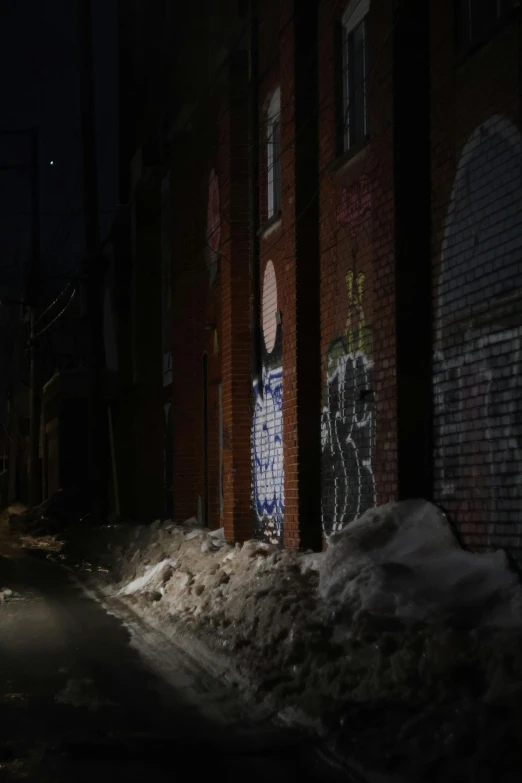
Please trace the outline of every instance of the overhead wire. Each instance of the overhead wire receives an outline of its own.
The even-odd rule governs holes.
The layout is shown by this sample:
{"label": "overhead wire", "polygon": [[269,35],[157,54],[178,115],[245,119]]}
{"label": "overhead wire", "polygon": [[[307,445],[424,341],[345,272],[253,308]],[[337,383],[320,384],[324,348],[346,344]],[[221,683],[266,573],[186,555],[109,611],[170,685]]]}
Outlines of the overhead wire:
{"label": "overhead wire", "polygon": [[[81,210],[76,211],[72,209],[74,203],[77,197],[79,188],[81,184],[81,170],[78,164],[75,178],[64,209],[48,244],[45,253],[46,255],[55,254],[61,251],[65,246],[68,239],[77,216],[81,214]],[[40,314],[36,322],[37,325],[47,313],[54,308],[72,285],[72,281],[69,280],[53,301]],[[56,319],[50,322],[49,327],[58,319],[68,306],[58,315]]]}
{"label": "overhead wire", "polygon": [[72,284],[70,280],[66,285],[60,292],[52,303],[48,305],[48,307],[40,314],[35,323],[35,325],[39,323],[45,314],[51,310],[58,302],[70,287]]}
{"label": "overhead wire", "polygon": [[67,310],[71,304],[77,292],[77,288],[74,288],[69,299],[61,311],[57,314],[53,320],[37,333],[34,335],[33,340],[39,337],[50,329],[63,315]]}

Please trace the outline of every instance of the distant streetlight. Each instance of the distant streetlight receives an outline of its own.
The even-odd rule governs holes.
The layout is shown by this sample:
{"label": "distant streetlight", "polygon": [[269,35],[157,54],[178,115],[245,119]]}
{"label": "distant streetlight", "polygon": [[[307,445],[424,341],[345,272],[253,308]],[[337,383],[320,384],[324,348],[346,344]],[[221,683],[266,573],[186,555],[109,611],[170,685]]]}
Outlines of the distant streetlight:
{"label": "distant streetlight", "polygon": [[53,166],[54,164],[54,160],[50,160],[50,166]]}

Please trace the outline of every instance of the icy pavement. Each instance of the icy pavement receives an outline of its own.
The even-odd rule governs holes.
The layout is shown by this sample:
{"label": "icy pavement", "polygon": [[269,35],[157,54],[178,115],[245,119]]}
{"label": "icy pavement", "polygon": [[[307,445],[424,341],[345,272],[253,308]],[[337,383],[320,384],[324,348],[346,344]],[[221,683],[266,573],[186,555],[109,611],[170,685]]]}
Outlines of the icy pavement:
{"label": "icy pavement", "polygon": [[[75,585],[68,573],[46,561],[27,557],[0,542],[0,582],[21,599],[0,603],[0,780],[57,783],[75,781],[124,781],[213,779],[236,781],[296,781],[337,779],[317,757],[310,754],[308,744],[291,732],[272,729],[262,722],[238,722],[231,698],[225,705],[221,688],[207,679],[169,645],[169,653],[135,624],[128,628]],[[143,653],[148,643],[151,658],[167,657],[173,680],[169,682],[159,675]]]}

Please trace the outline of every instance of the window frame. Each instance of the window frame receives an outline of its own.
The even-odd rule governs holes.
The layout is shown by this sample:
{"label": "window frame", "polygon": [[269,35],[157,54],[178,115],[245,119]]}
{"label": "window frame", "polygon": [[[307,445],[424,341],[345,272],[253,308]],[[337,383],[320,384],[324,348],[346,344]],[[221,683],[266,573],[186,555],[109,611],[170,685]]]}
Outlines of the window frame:
{"label": "window frame", "polygon": [[[497,9],[495,22],[487,32],[474,35],[473,24],[473,18],[477,16],[476,0],[454,0],[454,32],[455,52],[457,56],[466,57],[488,42],[520,11],[522,4],[521,0],[495,0]],[[517,5],[510,5],[513,1]]]}
{"label": "window frame", "polygon": [[[346,153],[360,146],[369,137],[368,96],[368,41],[367,20],[370,9],[370,0],[351,0],[344,12],[341,19],[338,45],[340,49],[337,68],[340,68],[339,103],[339,154]],[[363,95],[363,130],[362,137],[353,138],[353,128],[356,123],[354,116],[355,103],[350,81],[353,80],[354,62],[353,52],[349,51],[353,44],[353,34],[362,25],[363,39],[363,83],[362,87]]]}
{"label": "window frame", "polygon": [[267,220],[277,217],[280,213],[281,203],[281,114],[280,87],[278,86],[272,94],[266,115],[267,145],[267,153],[266,157],[267,169],[266,181],[267,185]]}

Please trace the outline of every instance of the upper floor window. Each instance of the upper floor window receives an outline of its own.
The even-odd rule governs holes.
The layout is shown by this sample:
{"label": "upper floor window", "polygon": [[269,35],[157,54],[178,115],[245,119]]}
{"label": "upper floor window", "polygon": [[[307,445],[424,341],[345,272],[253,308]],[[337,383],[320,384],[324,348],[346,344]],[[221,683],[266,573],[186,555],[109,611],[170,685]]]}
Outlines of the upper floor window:
{"label": "upper floor window", "polygon": [[472,47],[481,44],[494,35],[499,26],[506,20],[511,12],[520,7],[522,0],[456,0],[456,44],[458,52],[462,52]]}
{"label": "upper floor window", "polygon": [[278,87],[275,91],[272,97],[268,108],[267,117],[267,175],[268,197],[268,219],[279,214],[281,202],[281,118],[280,95],[280,88]]}
{"label": "upper floor window", "polygon": [[367,84],[368,70],[367,19],[371,0],[351,0],[343,14],[341,26],[341,55],[342,87],[341,146],[343,151],[347,151],[362,142],[368,134]]}

